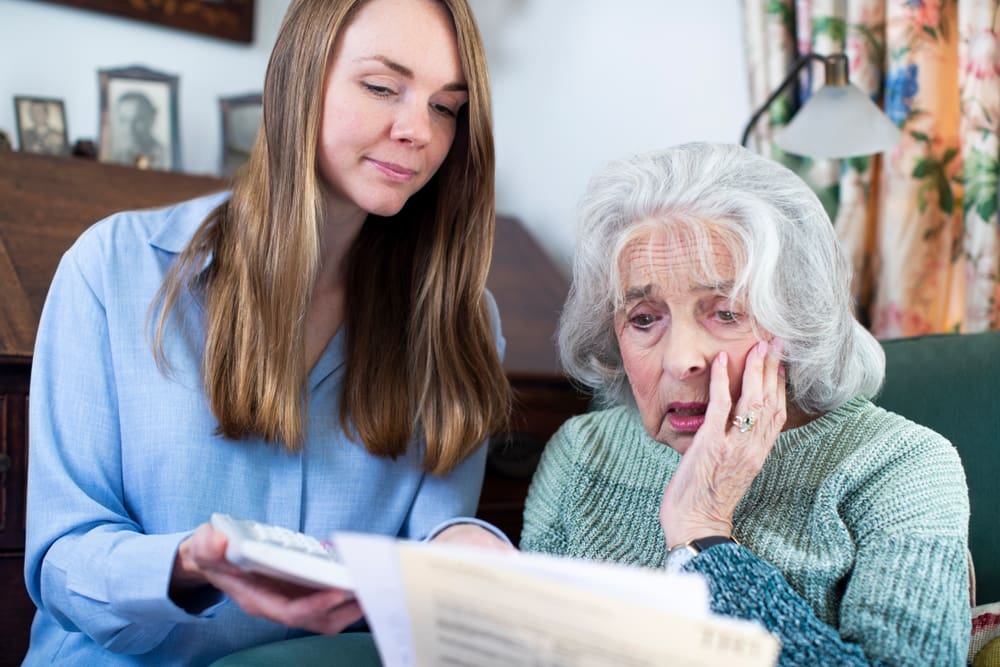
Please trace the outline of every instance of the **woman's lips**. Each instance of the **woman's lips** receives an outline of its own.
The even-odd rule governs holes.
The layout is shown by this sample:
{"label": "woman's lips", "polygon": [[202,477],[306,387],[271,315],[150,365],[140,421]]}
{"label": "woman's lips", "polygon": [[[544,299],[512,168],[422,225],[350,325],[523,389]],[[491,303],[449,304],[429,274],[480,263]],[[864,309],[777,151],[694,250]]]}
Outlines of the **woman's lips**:
{"label": "woman's lips", "polygon": [[405,182],[411,180],[417,172],[398,164],[377,160],[372,158],[368,158],[369,162],[384,175],[390,179],[399,182]]}
{"label": "woman's lips", "polygon": [[674,430],[680,432],[695,432],[701,427],[705,420],[705,413],[707,409],[707,404],[698,402],[699,403],[672,403],[668,405],[667,414],[667,419]]}

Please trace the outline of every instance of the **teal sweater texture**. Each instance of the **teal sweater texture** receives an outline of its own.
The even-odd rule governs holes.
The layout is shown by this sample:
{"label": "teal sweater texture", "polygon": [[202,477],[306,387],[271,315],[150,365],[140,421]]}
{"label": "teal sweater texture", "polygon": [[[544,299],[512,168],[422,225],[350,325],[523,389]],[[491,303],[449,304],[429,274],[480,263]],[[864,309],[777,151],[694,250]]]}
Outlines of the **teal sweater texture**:
{"label": "teal sweater texture", "polygon": [[[964,472],[955,449],[940,435],[858,397],[803,426],[782,433],[760,472],[734,513],[734,534],[741,546],[722,544],[702,552],[685,567],[707,577],[714,612],[759,621],[782,641],[781,665],[874,664],[965,665],[970,633],[967,551],[969,508]],[[657,514],[662,496],[681,456],[646,433],[634,408],[618,407],[569,419],[547,445],[527,498],[521,546],[524,550],[661,568],[667,548]]]}

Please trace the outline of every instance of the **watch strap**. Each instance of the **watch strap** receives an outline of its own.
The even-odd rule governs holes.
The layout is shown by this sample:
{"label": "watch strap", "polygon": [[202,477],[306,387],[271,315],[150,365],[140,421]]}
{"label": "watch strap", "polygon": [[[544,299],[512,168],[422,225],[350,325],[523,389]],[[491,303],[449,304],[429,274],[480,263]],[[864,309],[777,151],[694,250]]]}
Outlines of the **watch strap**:
{"label": "watch strap", "polygon": [[739,542],[730,536],[706,536],[708,537],[699,538],[689,541],[685,546],[699,553],[715,545],[725,543],[730,543],[739,544]]}

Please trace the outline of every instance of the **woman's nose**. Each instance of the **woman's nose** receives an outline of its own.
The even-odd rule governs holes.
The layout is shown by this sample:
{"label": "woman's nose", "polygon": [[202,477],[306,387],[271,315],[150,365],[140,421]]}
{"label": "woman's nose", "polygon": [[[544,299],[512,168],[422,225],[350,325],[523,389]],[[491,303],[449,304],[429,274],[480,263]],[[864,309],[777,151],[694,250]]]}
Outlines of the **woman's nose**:
{"label": "woman's nose", "polygon": [[429,105],[409,102],[400,106],[391,130],[391,138],[395,140],[410,143],[416,146],[426,145],[431,139],[432,131]]}
{"label": "woman's nose", "polygon": [[682,380],[699,375],[711,367],[711,359],[703,349],[705,341],[703,334],[696,327],[674,324],[661,340],[663,369],[676,379]]}

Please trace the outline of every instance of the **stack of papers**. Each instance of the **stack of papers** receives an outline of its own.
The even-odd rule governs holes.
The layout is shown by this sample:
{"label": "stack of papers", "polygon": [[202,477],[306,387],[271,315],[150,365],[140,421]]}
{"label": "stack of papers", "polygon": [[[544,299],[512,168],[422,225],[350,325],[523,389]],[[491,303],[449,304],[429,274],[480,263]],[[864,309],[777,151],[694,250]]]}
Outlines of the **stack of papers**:
{"label": "stack of papers", "polygon": [[706,666],[763,667],[775,665],[781,648],[778,639],[758,624],[710,614],[707,584],[698,574],[672,574],[643,568],[560,557],[397,540],[382,536],[337,532],[333,537],[339,553],[354,576],[355,592],[364,610],[382,660],[386,666],[465,665],[479,667],[601,667]]}

